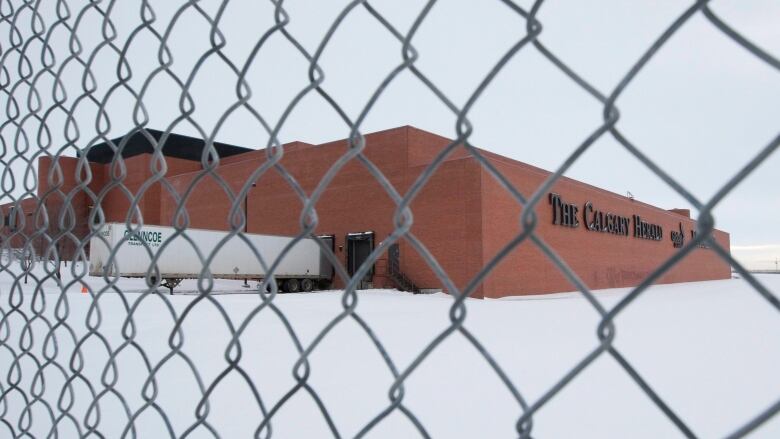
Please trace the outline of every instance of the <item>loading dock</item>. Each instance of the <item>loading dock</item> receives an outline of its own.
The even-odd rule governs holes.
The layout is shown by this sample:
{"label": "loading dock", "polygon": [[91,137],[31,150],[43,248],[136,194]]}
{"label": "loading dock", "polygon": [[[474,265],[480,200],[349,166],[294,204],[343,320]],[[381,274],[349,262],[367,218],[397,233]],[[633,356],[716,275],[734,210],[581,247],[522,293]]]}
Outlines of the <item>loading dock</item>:
{"label": "loading dock", "polygon": [[[368,232],[348,233],[346,237],[347,257],[347,272],[351,277],[355,274],[374,249],[374,237],[375,235],[373,231]],[[368,288],[372,286],[371,284],[373,279],[374,269],[373,264],[359,284],[358,288]]]}

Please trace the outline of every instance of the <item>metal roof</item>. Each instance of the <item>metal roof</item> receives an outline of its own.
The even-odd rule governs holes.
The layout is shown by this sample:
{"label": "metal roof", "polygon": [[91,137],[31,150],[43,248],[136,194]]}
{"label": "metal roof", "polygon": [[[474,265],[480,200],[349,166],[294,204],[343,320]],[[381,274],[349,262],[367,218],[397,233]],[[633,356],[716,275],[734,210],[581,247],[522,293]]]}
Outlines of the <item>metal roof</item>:
{"label": "metal roof", "polygon": [[[128,138],[122,149],[122,157],[127,158],[137,155],[147,153],[151,154],[163,135],[162,131],[151,129],[147,129],[143,131],[134,131],[131,135],[112,139],[113,147],[108,141],[92,146],[87,153],[87,160],[91,162],[104,163],[110,163],[115,156],[115,147],[119,147],[124,138]],[[177,134],[170,132],[162,148],[162,152],[164,156],[196,161],[201,161],[203,149],[205,144],[204,139]],[[215,142],[214,149],[221,158],[253,151],[253,149]],[[154,139],[153,142],[148,136]]]}

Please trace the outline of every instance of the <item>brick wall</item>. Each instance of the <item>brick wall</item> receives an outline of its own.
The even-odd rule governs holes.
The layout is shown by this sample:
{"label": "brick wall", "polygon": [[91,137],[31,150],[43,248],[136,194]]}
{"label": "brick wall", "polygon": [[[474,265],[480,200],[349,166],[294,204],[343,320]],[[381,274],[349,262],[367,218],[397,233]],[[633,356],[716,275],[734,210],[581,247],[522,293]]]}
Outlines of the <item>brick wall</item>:
{"label": "brick wall", "polygon": [[[47,187],[50,159],[40,158],[39,193],[52,212],[58,212],[67,195],[79,220],[73,235],[87,235],[87,215],[97,202],[104,210],[107,221],[126,222],[131,199],[140,196],[138,207],[146,224],[172,225],[179,199],[194,184],[185,205],[191,228],[230,230],[229,211],[234,204],[243,210],[244,200],[234,198],[249,177],[266,163],[266,152],[262,150],[224,158],[215,176],[202,174],[200,162],[165,157],[167,169],[164,180],[152,183],[153,156],[144,154],[125,159],[126,173],[119,184],[109,185],[111,175],[120,176],[117,165],[91,163],[92,180],[88,187],[92,195],[76,190],[76,158],[60,158],[64,179],[58,193]],[[664,210],[563,177],[553,188],[567,202],[579,206],[579,227],[553,225],[552,210],[545,197],[537,207],[538,233],[590,288],[605,288],[635,285],[676,252],[669,235],[682,224],[687,241],[695,225],[687,209]],[[460,146],[449,154],[412,203],[413,233],[461,289],[520,231],[520,205]],[[377,245],[392,233],[396,205],[359,159],[354,159],[341,169],[325,188],[316,206],[319,223],[315,234],[335,235],[337,257],[346,265],[346,233],[373,231]],[[451,140],[411,127],[402,127],[366,135],[365,157],[377,166],[399,193],[405,194],[420,175]],[[574,289],[559,271],[531,242],[524,242],[497,265],[473,293],[473,297],[497,297],[513,294],[547,293]],[[260,176],[246,199],[249,233],[292,235],[300,233],[302,201],[289,182],[273,167]],[[296,180],[305,194],[312,194],[329,168],[348,150],[347,141],[341,140],[318,145],[296,142],[287,145],[280,166]],[[664,228],[662,240],[654,241],[586,230],[582,216],[583,204],[589,200],[597,210],[629,217],[637,215]],[[697,249],[659,281],[672,282],[726,278],[730,275],[729,266],[708,249]],[[484,151],[483,154],[524,194],[529,195],[545,180],[549,172]],[[402,271],[421,288],[442,288],[442,284],[426,261],[405,238],[400,243]],[[381,287],[395,286],[386,275],[386,255],[382,255],[375,266],[374,286]],[[716,230],[716,239],[728,249],[729,235]]]}
{"label": "brick wall", "polygon": [[[462,287],[466,280],[465,265],[477,266],[480,252],[479,177],[475,164],[462,160],[448,160],[425,187],[412,205],[415,222],[412,230],[440,263],[447,267],[456,283]],[[315,234],[336,235],[336,256],[346,265],[346,234],[353,232],[374,231],[377,245],[392,233],[395,203],[361,162],[355,159],[343,168],[326,188],[316,206],[319,223]],[[406,147],[412,132],[414,141],[434,151],[446,143],[447,139],[407,127],[367,135],[365,156],[377,166],[400,193],[405,193],[430,159],[431,153]],[[300,233],[300,216],[303,205],[298,195],[276,170],[271,169],[257,180],[257,187],[250,189],[247,203],[249,215],[249,233],[292,235]],[[302,144],[286,150],[281,166],[295,178],[305,193],[311,194],[326,172],[347,150],[347,142],[342,140],[317,146]],[[214,177],[207,176],[199,182],[186,204],[191,227],[224,230],[230,227],[229,212],[233,201]],[[236,193],[251,174],[265,162],[265,154],[251,153],[232,157],[219,168],[219,178]],[[441,284],[424,261],[407,242],[401,241],[401,267],[421,288],[440,288]],[[392,282],[386,276],[386,255],[382,255],[375,268],[374,285],[380,287],[393,287]],[[171,224],[177,204],[169,194],[163,194],[161,212],[163,224]],[[201,173],[191,172],[170,178],[178,193],[182,193]],[[336,286],[343,286],[343,282],[337,279]]]}
{"label": "brick wall", "polygon": [[[695,229],[697,223],[684,214],[686,210],[668,211],[564,177],[550,191],[560,194],[564,201],[575,204],[579,209],[577,216],[580,223],[578,227],[566,227],[553,224],[553,213],[546,194],[536,209],[539,223],[537,233],[589,287],[594,289],[633,286],[645,279],[651,272],[678,251],[673,245],[670,235],[682,225],[687,243],[691,240],[691,231]],[[531,242],[525,242],[499,264],[486,282],[485,297],[497,297],[509,294],[524,294],[569,291],[575,289],[554,265]],[[483,170],[483,202],[485,206],[484,251],[485,261],[494,256],[506,242],[520,232],[520,206]],[[660,242],[632,237],[634,231],[629,229],[629,236],[591,231],[586,228],[582,216],[584,204],[591,201],[595,209],[631,218],[633,228],[633,215],[638,215],[648,222],[660,225],[664,230]],[[659,279],[659,283],[666,283],[730,278],[730,266],[711,250],[697,248],[671,270]],[[492,162],[523,194],[530,196],[550,173],[540,169],[491,154]],[[718,243],[729,249],[729,235],[717,229],[714,234]]]}

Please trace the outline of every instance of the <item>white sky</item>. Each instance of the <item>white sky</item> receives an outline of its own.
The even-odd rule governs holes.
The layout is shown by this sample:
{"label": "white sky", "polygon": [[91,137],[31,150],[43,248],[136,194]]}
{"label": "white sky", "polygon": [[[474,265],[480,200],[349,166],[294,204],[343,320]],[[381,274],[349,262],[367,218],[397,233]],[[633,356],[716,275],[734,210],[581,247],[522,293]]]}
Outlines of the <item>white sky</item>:
{"label": "white sky", "polygon": [[[669,41],[621,95],[617,103],[622,116],[617,128],[649,157],[703,201],[780,132],[780,73],[748,53],[697,14]],[[474,126],[472,144],[553,171],[602,121],[602,107],[530,46],[518,53],[488,87],[468,116]],[[544,3],[538,16],[544,27],[539,39],[556,55],[607,95],[644,51],[691,2],[675,1],[639,2],[566,0]],[[499,1],[438,1],[412,42],[421,55],[416,65],[455,103],[462,106],[485,75],[508,48],[525,35],[525,21]],[[400,44],[360,6],[349,14],[323,53],[320,64],[326,76],[323,86],[354,120],[382,80],[402,61]],[[762,265],[780,255],[780,188],[777,177],[780,159],[776,153],[716,208],[717,227],[730,232],[736,256],[746,246],[762,245],[765,251],[744,261]],[[609,136],[602,137],[565,175],[623,194],[630,190],[638,199],[666,208],[690,206]],[[307,83],[308,64],[278,32],[268,40],[253,63],[248,76],[253,95],[251,104],[274,125],[288,103]],[[411,74],[405,71],[392,82],[363,122],[362,133],[408,124],[454,138],[455,117]],[[774,56],[780,58],[780,2],[768,0],[744,2],[712,1],[711,8],[733,27]],[[241,67],[256,41],[274,22],[271,2],[229,1],[220,27],[228,43],[223,52]],[[191,87],[195,101],[194,118],[208,133],[235,99],[235,75],[213,54],[200,69]],[[281,130],[281,140],[318,143],[347,137],[348,128],[322,98],[312,92],[299,103]],[[291,1],[284,4],[291,20],[288,29],[312,54],[346,1]],[[209,47],[207,22],[191,8],[180,17],[171,35],[172,70],[183,79]],[[178,115],[179,87],[161,74],[152,81],[143,102],[151,115],[147,127],[165,129]],[[216,140],[255,148],[264,146],[268,138],[263,128],[242,109],[232,114],[217,134]],[[133,71],[131,86],[138,91],[156,64],[158,42],[143,31],[128,48]],[[426,2],[404,0],[371,2],[399,30],[405,33]],[[113,138],[132,128],[132,96],[121,89],[108,97],[107,104]],[[116,1],[110,16],[117,29],[116,43],[121,47],[139,22],[140,1]],[[100,100],[117,80],[117,55],[105,46],[92,63]],[[76,32],[87,55],[98,44],[102,20],[94,11],[83,16]],[[80,129],[79,146],[84,146],[95,136],[95,106],[83,100],[75,104],[75,117]],[[81,92],[83,68],[71,61],[62,74],[71,107]],[[156,29],[162,33],[182,2],[153,2]],[[68,33],[61,29],[51,36],[58,69],[68,53]],[[54,111],[48,118],[54,148],[63,146],[63,111]],[[52,80],[46,74],[39,83],[44,109],[52,105]],[[5,64],[16,81],[18,53],[7,51]],[[29,49],[34,69],[40,69],[40,45],[34,42]],[[15,127],[8,125],[0,133],[10,147],[14,145]],[[197,3],[214,15],[222,1],[204,0]],[[21,86],[12,93],[23,104],[27,97],[28,87]],[[9,47],[7,22],[0,24],[3,47]],[[173,131],[198,135],[192,126],[182,123]],[[10,168],[21,178],[24,168],[17,158]],[[55,16],[53,10],[41,10],[48,26]],[[9,148],[0,154],[7,163],[17,153]],[[33,134],[39,126],[31,120],[24,126]],[[69,1],[74,17],[83,6]],[[9,95],[0,91],[0,103],[5,108]],[[21,34],[30,36],[29,23]]]}

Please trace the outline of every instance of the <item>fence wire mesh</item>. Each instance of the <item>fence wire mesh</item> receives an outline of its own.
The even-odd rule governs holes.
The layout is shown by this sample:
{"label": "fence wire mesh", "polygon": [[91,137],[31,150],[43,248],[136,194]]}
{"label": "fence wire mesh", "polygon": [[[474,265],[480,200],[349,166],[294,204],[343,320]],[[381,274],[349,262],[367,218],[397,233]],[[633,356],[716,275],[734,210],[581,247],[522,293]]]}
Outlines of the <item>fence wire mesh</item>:
{"label": "fence wire mesh", "polygon": [[[410,376],[447,338],[463,336],[490,366],[519,406],[515,429],[519,438],[532,437],[534,416],[598,358],[609,355],[685,437],[695,437],[696,426],[687,424],[615,346],[616,318],[665,273],[701,244],[706,244],[737,271],[769,305],[780,311],[778,299],[712,238],[714,208],[780,146],[780,134],[755,155],[708,200],[698,198],[626,137],[619,128],[618,100],[655,54],[696,15],[702,17],[756,60],[780,71],[780,61],[741,35],[701,0],[689,5],[642,54],[613,90],[599,90],[545,46],[539,14],[543,0],[526,9],[508,0],[500,2],[525,22],[525,32],[490,69],[462,106],[454,103],[418,65],[414,38],[437,1],[426,1],[408,32],[400,30],[368,1],[353,0],[343,7],[313,50],[287,30],[292,18],[283,0],[272,0],[274,26],[245,37],[256,42],[248,59],[235,59],[226,54],[223,15],[229,0],[210,11],[195,0],[182,2],[169,22],[159,22],[153,1],[139,0],[131,29],[118,38],[116,0],[74,1],[3,0],[0,4],[0,99],[6,112],[0,128],[3,200],[11,203],[3,215],[1,271],[13,278],[12,288],[0,292],[0,349],[3,353],[0,387],[0,422],[4,437],[105,437],[106,424],[122,419],[122,437],[140,437],[135,425],[151,412],[161,420],[158,437],[182,437],[197,433],[223,438],[208,416],[216,409],[208,401],[227,377],[238,376],[251,393],[262,415],[256,422],[255,437],[273,437],[274,416],[296,395],[308,395],[334,438],[344,436],[326,402],[310,382],[312,356],[339,324],[349,318],[359,325],[376,348],[392,378],[386,407],[358,431],[356,438],[367,435],[391,415],[403,415],[422,437],[429,437],[425,420],[403,402]],[[198,243],[188,236],[190,219],[184,206],[192,188],[204,178],[217,182],[231,200],[229,239],[244,240],[243,202],[252,186],[268,173],[279,173],[302,200],[298,241],[311,235],[318,225],[317,204],[338,173],[350,162],[359,162],[375,178],[395,205],[393,233],[379,244],[351,277],[325,242],[318,240],[344,282],[341,309],[308,343],[296,332],[289,316],[276,303],[279,288],[273,275],[257,293],[260,301],[243,320],[233,321],[213,292],[213,280],[207,275],[197,283],[198,296],[183,309],[159,292],[160,278],[152,261],[146,274],[147,287],[138,295],[129,295],[117,286],[118,278],[108,276],[99,288],[85,282],[89,239],[100,238],[106,222],[102,204],[107,191],[120,190],[128,200],[127,224],[137,235],[145,222],[139,205],[145,192],[157,182],[176,200],[175,232],[197,249]],[[609,135],[698,211],[699,233],[609,310],[566,263],[536,232],[534,208],[551,188],[596,141]],[[495,357],[466,325],[467,299],[509,252],[521,245],[537,246],[601,316],[593,349],[537,399],[528,399]],[[604,119],[533,193],[522,193],[469,142],[473,127],[468,114],[504,67],[522,51],[535,51],[601,105]],[[457,287],[423,242],[413,234],[411,203],[450,153],[463,148],[522,205],[521,231],[461,289]],[[360,281],[387,248],[404,239],[424,258],[453,299],[448,324],[408,365],[395,361],[360,312],[358,292]],[[401,73],[410,73],[452,113],[458,138],[441,150],[405,193],[400,192],[364,153],[365,141],[360,129],[381,96],[392,92],[389,86]],[[320,61],[337,29],[358,9],[363,9],[402,49],[396,65],[353,119],[323,84],[328,73]],[[349,146],[309,194],[281,164],[284,148],[279,133],[301,100],[318,97],[345,123]],[[282,321],[298,359],[291,368],[296,383],[278,400],[265,399],[247,369],[258,366],[242,361],[248,346],[242,334],[264,312]],[[272,38],[280,38],[307,63],[308,82],[281,112],[277,122],[272,122],[251,104],[253,83],[249,74],[257,55]],[[238,110],[248,111],[265,130],[267,158],[235,192],[217,171],[221,162],[214,145],[222,123]],[[211,382],[201,376],[198,363],[182,348],[188,335],[184,327],[190,312],[200,302],[210,303],[223,318],[230,332],[222,353],[228,366]],[[166,181],[165,138],[182,123],[195,128],[206,143],[197,176],[183,192]],[[235,100],[210,131],[192,115],[208,102],[198,102],[189,91],[204,63],[221,62],[235,86]],[[200,398],[190,424],[179,430],[171,419],[177,409],[158,403],[159,370],[174,361],[192,375]],[[173,31],[184,14],[194,14],[209,24],[208,50],[200,54],[187,77],[172,68],[179,54],[168,46]],[[125,134],[139,133],[154,145],[152,170],[137,192],[125,186],[128,172],[120,153],[127,144],[110,139],[113,127],[129,123],[133,126]],[[178,117],[158,140],[148,132],[151,109],[146,102],[152,82],[163,76],[179,90]],[[164,335],[166,353],[158,362],[149,361],[151,348],[135,341],[138,326],[144,324],[143,305],[150,301],[163,301],[174,328]],[[107,187],[95,193],[85,151],[103,141],[115,152]],[[139,387],[140,399],[136,404],[116,386],[127,353],[143,357],[145,378]],[[128,55],[141,37],[155,41],[155,69],[136,73]],[[85,323],[71,318],[67,289],[84,286],[93,300]],[[780,400],[735,427],[729,437],[744,437],[780,411]],[[131,95],[129,117],[113,115],[107,104],[119,92]],[[102,313],[101,298],[114,294],[124,302],[125,316]],[[79,218],[71,203],[81,193],[88,195],[89,221]],[[108,82],[93,72],[110,53],[114,77]],[[106,325],[119,323],[123,342],[119,345],[105,338]],[[274,260],[264,260],[260,251],[253,249],[255,256],[271,274],[290,246]],[[85,358],[83,346],[96,343],[105,351],[100,360]],[[79,155],[76,170],[61,168],[60,157]],[[69,260],[72,279],[66,282],[59,276],[61,259]],[[42,156],[53,160],[48,173],[38,175],[37,162]],[[88,110],[94,113],[94,126],[86,127],[77,115]],[[75,173],[76,188],[63,190],[66,173]],[[117,405],[123,416],[106,419],[107,406]],[[45,296],[43,285],[54,282],[61,294]],[[226,240],[210,254],[198,255],[207,266]],[[162,252],[140,241],[152,259]],[[84,371],[101,360],[97,377]],[[40,194],[38,181],[45,181],[47,190]],[[34,291],[23,289],[29,278]]]}

